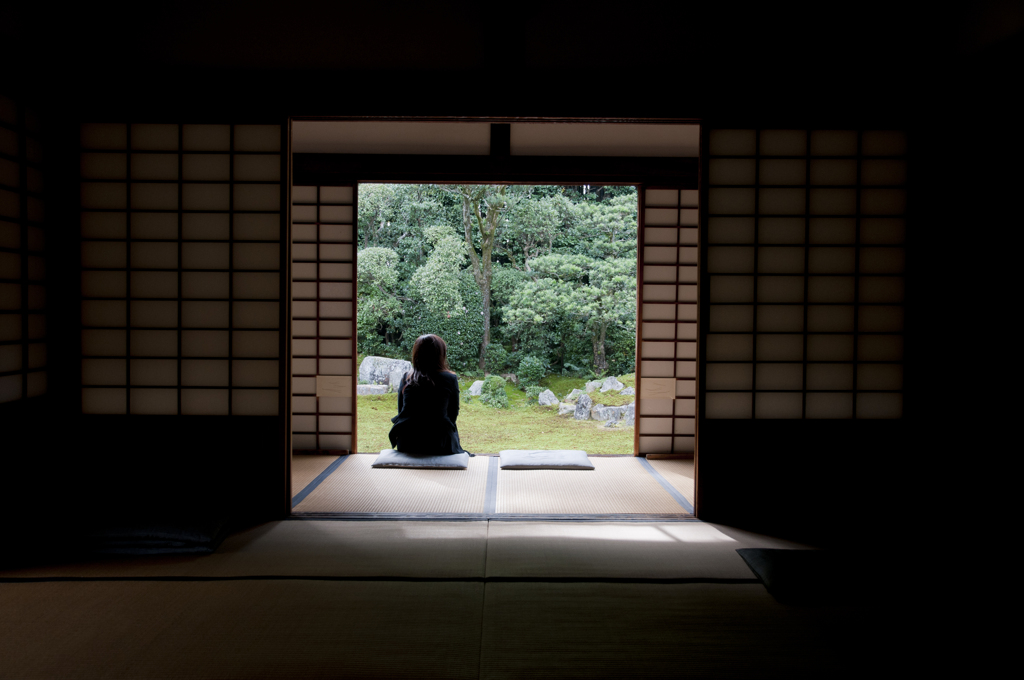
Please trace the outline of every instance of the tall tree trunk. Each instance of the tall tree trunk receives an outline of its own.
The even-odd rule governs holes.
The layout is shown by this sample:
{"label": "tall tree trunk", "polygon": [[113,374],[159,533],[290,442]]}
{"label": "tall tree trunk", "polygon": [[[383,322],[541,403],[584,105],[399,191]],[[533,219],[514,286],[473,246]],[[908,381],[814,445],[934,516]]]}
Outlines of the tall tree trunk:
{"label": "tall tree trunk", "polygon": [[[490,342],[490,330],[491,286],[493,266],[492,257],[496,232],[501,219],[501,211],[495,207],[488,206],[486,216],[480,208],[492,186],[460,186],[459,190],[463,204],[463,226],[474,277],[482,295],[483,337],[480,349],[478,367],[482,372],[485,368],[486,349]],[[477,254],[473,240],[473,224],[475,220],[480,236],[480,255]],[[504,201],[506,186],[501,186],[498,193]]]}
{"label": "tall tree trunk", "polygon": [[594,336],[593,340],[594,364],[595,372],[600,373],[607,370],[608,366],[605,349],[605,341],[606,337],[607,323],[602,323],[600,327],[600,333]]}

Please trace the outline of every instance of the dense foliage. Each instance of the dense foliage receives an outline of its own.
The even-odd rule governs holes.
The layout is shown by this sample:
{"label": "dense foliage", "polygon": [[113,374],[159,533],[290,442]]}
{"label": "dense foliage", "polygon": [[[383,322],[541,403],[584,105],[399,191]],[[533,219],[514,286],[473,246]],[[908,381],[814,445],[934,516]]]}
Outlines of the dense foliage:
{"label": "dense foliage", "polygon": [[437,333],[449,343],[449,362],[455,370],[526,373],[530,385],[546,372],[580,375],[634,372],[637,224],[637,196],[635,187],[376,185],[360,185],[358,263],[359,299],[357,325],[360,353],[407,358],[415,338],[424,333]]}

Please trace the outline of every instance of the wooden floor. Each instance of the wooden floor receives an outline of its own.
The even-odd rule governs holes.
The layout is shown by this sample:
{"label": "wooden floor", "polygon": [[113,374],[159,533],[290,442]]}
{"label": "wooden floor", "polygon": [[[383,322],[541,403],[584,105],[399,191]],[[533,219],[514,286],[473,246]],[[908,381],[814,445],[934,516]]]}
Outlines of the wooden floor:
{"label": "wooden floor", "polygon": [[470,457],[468,470],[426,470],[371,467],[376,454],[353,454],[341,460],[336,456],[302,455],[293,456],[293,512],[300,515],[327,515],[350,516],[379,515],[397,517],[524,518],[653,519],[693,519],[694,480],[692,460],[648,460],[629,456],[591,457],[595,470],[500,470],[497,456]]}

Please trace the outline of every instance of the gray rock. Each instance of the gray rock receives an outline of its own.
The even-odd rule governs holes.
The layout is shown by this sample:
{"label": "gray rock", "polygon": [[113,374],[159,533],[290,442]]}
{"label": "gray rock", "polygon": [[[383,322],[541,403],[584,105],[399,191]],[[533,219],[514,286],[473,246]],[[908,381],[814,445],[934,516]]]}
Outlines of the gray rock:
{"label": "gray rock", "polygon": [[558,403],[558,416],[569,415],[574,414],[575,409],[575,405],[570,403]]}
{"label": "gray rock", "polygon": [[388,391],[389,387],[386,385],[357,385],[357,395],[383,395]]}
{"label": "gray rock", "polygon": [[624,384],[620,382],[615,376],[609,376],[604,380],[600,389],[602,393],[614,390],[617,391],[624,388]]}
{"label": "gray rock", "polygon": [[621,419],[625,411],[625,407],[621,407],[597,405],[592,410],[592,419],[602,421],[612,421],[616,422]]}
{"label": "gray rock", "polygon": [[601,387],[602,381],[600,380],[596,380],[594,381],[590,381],[585,384],[585,389],[588,394]]}
{"label": "gray rock", "polygon": [[620,396],[629,395],[635,395],[635,389],[632,387],[628,387],[619,392]]}
{"label": "gray rock", "polygon": [[484,384],[484,380],[478,380],[473,382],[469,389],[469,394],[473,396],[480,396],[482,393],[482,388]]}
{"label": "gray rock", "polygon": [[635,402],[634,402],[622,407],[624,410],[621,422],[624,427],[633,427],[635,422]]}
{"label": "gray rock", "polygon": [[407,369],[403,367],[397,367],[389,373],[388,386],[388,392],[397,392],[402,378],[411,368]]}
{"label": "gray rock", "polygon": [[583,394],[578,397],[575,407],[573,416],[575,420],[589,420],[591,408],[593,406],[593,402],[587,394]]}
{"label": "gray rock", "polygon": [[399,380],[403,373],[413,370],[409,361],[384,357],[366,356],[360,364],[358,375],[359,381],[365,384],[380,385],[391,385],[392,376],[397,375]]}
{"label": "gray rock", "polygon": [[563,401],[574,404],[580,395],[585,394],[585,392],[579,389],[573,389],[565,398]]}
{"label": "gray rock", "polygon": [[543,406],[550,406],[558,404],[559,402],[555,394],[550,390],[545,390],[538,395],[538,403]]}

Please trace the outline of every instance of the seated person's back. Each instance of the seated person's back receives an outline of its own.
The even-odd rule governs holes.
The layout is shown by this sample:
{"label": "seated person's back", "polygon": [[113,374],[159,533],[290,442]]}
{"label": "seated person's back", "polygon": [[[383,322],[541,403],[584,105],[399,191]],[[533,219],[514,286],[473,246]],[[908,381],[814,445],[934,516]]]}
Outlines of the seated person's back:
{"label": "seated person's back", "polygon": [[393,448],[401,452],[439,455],[463,453],[456,424],[459,411],[459,388],[456,375],[447,367],[445,342],[436,335],[424,335],[416,340],[412,353],[413,370],[404,375],[399,385],[398,398],[398,413],[392,420],[393,426],[388,435]]}

